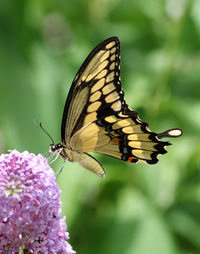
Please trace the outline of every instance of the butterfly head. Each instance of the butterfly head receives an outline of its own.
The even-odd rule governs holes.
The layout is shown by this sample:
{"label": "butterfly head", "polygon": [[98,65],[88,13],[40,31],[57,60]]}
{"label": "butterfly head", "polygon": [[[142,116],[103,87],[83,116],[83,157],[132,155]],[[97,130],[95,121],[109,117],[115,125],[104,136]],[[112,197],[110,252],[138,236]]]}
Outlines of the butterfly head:
{"label": "butterfly head", "polygon": [[52,144],[50,144],[50,147],[49,152],[54,154],[54,152],[55,154],[57,150],[56,145]]}
{"label": "butterfly head", "polygon": [[53,154],[57,154],[59,156],[63,159],[67,159],[63,149],[64,148],[62,144],[61,143],[57,144],[56,145],[54,144],[50,144],[50,147],[49,152]]}

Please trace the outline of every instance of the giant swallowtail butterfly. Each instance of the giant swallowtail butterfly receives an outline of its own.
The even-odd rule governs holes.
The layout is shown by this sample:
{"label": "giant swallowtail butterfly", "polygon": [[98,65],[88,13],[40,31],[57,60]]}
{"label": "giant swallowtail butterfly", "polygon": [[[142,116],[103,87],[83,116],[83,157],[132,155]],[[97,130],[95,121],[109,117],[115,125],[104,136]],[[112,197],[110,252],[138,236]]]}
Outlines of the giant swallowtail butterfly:
{"label": "giant swallowtail butterfly", "polygon": [[72,162],[77,162],[83,167],[102,177],[105,175],[104,169],[97,160],[87,153],[90,152],[95,152],[107,155],[129,162],[135,163],[141,161],[151,164],[157,163],[159,154],[166,154],[165,147],[171,143],[159,141],[163,137],[177,137],[182,135],[182,130],[175,128],[158,134],[150,131],[148,127],[148,124],[139,119],[137,111],[130,110],[124,99],[124,93],[121,87],[120,74],[120,43],[117,37],[111,37],[96,46],[83,63],[73,81],[65,104],[61,128],[61,143],[54,145],[50,145],[50,152],[59,154],[64,160],[68,160]]}

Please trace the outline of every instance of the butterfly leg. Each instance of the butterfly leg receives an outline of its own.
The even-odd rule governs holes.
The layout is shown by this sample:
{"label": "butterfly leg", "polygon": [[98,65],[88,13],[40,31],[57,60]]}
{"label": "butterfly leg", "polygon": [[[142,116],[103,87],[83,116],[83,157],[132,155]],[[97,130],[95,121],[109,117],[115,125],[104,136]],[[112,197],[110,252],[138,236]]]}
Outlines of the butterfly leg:
{"label": "butterfly leg", "polygon": [[67,160],[68,159],[64,160],[61,166],[56,173],[57,176],[59,176],[62,171],[65,164]]}

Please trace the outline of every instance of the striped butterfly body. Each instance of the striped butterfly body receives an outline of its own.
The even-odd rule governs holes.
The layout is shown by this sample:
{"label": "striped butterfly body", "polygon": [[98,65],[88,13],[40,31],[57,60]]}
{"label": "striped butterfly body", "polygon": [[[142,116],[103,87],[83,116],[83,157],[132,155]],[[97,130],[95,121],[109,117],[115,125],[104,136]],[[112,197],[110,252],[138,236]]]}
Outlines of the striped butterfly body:
{"label": "striped butterfly body", "polygon": [[82,65],[72,83],[66,102],[62,119],[61,134],[62,142],[56,145],[50,145],[50,152],[59,154],[64,160],[68,160],[72,162],[77,162],[83,167],[103,177],[105,173],[100,163],[87,153],[90,152],[95,152],[108,155],[129,162],[135,162],[142,161],[151,164],[157,163],[159,154],[166,154],[165,146],[171,145],[170,143],[160,141],[161,138],[168,137],[177,137],[182,135],[182,131],[177,128],[171,129],[159,134],[152,132],[148,129],[148,124],[140,120],[136,111],[130,110],[124,99],[124,94],[121,87],[120,74],[120,43],[117,37],[111,37],[101,43],[91,52]]}

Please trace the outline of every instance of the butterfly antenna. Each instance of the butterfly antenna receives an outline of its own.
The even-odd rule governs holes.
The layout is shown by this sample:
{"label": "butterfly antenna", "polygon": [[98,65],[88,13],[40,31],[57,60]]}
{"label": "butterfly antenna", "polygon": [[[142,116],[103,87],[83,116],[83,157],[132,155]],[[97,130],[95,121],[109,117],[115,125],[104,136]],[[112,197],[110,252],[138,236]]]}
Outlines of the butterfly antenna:
{"label": "butterfly antenna", "polygon": [[53,139],[47,131],[42,127],[42,123],[40,121],[39,126],[36,120],[34,120],[34,122],[36,126],[37,127],[41,129],[50,139],[53,145],[55,144]]}

